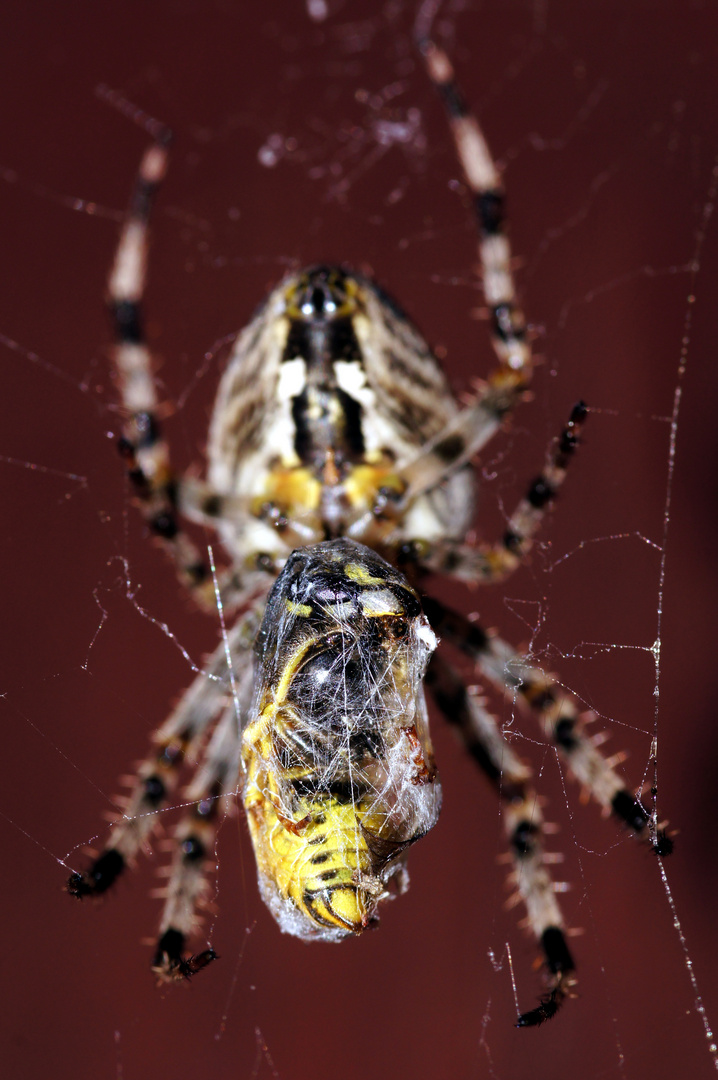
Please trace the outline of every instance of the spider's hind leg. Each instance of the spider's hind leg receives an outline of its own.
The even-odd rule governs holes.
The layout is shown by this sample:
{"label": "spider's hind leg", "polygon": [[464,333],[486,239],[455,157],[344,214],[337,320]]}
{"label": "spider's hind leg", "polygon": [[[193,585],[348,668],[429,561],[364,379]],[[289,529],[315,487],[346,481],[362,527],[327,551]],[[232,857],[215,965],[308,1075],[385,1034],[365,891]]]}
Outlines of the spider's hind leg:
{"label": "spider's hind leg", "polygon": [[480,274],[484,297],[491,316],[491,340],[498,364],[488,375],[486,384],[471,405],[457,414],[416,456],[398,469],[398,476],[405,485],[400,506],[404,509],[420,495],[436,485],[471,459],[490,439],[524,396],[532,376],[533,366],[524,315],[518,302],[511,265],[511,249],[505,225],[504,194],[502,179],[477,120],[467,108],[455,84],[453,68],[446,53],[432,41],[423,40],[419,44],[430,77],[443,99],[458,156],[473,203],[479,235],[478,250]]}
{"label": "spider's hind leg", "polygon": [[144,152],[138,171],[129,207],[121,232],[108,284],[107,301],[114,328],[113,363],[124,415],[119,450],[126,464],[128,476],[149,528],[175,562],[180,579],[195,595],[202,607],[212,603],[213,594],[209,568],[194,544],[178,523],[178,490],[180,482],[173,471],[168,444],[162,435],[159,417],[160,409],[153,369],[153,359],[144,334],[143,307],[147,270],[150,213],[156,193],[167,171],[171,132],[154,120],[146,123],[155,140]]}

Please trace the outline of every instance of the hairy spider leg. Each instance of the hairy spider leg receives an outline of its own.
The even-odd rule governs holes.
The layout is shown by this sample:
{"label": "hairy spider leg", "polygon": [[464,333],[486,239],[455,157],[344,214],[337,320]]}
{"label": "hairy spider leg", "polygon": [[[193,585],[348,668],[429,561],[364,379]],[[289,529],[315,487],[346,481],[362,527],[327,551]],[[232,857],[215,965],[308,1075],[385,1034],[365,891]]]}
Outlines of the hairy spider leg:
{"label": "hairy spider leg", "polygon": [[[173,867],[166,910],[161,919],[160,939],[171,929],[186,936],[190,928],[185,910],[176,928],[172,922],[180,906],[178,896],[187,890],[183,882],[184,871],[191,865],[194,878],[202,865],[197,845],[193,859],[188,842],[193,834],[188,824],[196,815],[204,832],[204,848],[209,851],[220,795],[234,789],[238,768],[238,752],[234,749],[229,755],[230,766],[223,762],[230,739],[228,712],[232,717],[234,743],[238,748],[240,718],[236,714],[236,703],[226,706],[232,680],[227,665],[227,651],[232,659],[235,681],[239,686],[237,699],[245,709],[251,689],[253,631],[257,628],[253,611],[239,621],[215,650],[206,667],[194,680],[154,738],[155,747],[138,768],[122,810],[112,825],[105,845],[86,870],[72,874],[67,883],[69,893],[79,899],[105,894],[159,827],[161,811],[168,806],[178,784],[182,764],[196,757],[207,733],[222,715],[208,749],[207,761],[187,791],[186,799],[193,806],[177,828],[176,840],[180,853]],[[177,968],[180,976],[191,972],[179,970],[177,947],[178,938],[175,934],[164,946],[168,967]]]}
{"label": "hairy spider leg", "polygon": [[[115,331],[113,360],[125,415],[119,449],[127,464],[128,474],[144,516],[152,532],[176,564],[179,577],[201,607],[213,607],[215,596],[208,565],[178,521],[180,515],[215,529],[219,519],[231,520],[238,532],[253,514],[249,502],[238,495],[218,492],[205,481],[192,477],[178,477],[172,467],[168,442],[162,437],[156,386],[152,370],[152,357],[144,336],[142,310],[147,272],[150,216],[154,199],[167,170],[171,135],[169,129],[153,122],[154,140],[142,157],[108,283],[108,303]],[[252,588],[259,576],[233,569],[221,577],[221,594],[232,605],[237,606],[237,594]],[[321,538],[300,523],[290,523],[280,517],[271,521],[289,548],[315,542]]]}
{"label": "hairy spider leg", "polygon": [[236,688],[236,696],[225,709],[216,727],[203,759],[202,766],[184,793],[188,808],[177,826],[173,840],[174,855],[171,866],[167,868],[168,885],[155,893],[165,900],[152,970],[161,982],[171,982],[190,977],[217,957],[212,947],[198,954],[185,956],[186,941],[197,928],[197,911],[205,899],[207,891],[206,875],[214,848],[217,826],[236,807],[237,779],[240,774],[240,726],[250,704],[253,681],[253,668],[247,663]]}
{"label": "hairy spider leg", "polygon": [[505,231],[504,194],[502,181],[477,120],[468,110],[455,84],[453,69],[447,55],[430,40],[419,42],[429,75],[444,100],[460,163],[473,198],[480,237],[478,251],[483,292],[491,314],[491,341],[499,362],[474,402],[455,417],[409,461],[397,471],[405,486],[396,508],[399,514],[422,493],[433,487],[470,460],[497,431],[503,420],[523,397],[532,376],[531,352],[523,312],[518,304],[511,266],[511,248]]}
{"label": "hairy spider leg", "polygon": [[447,574],[475,584],[487,584],[504,580],[520,566],[532,548],[534,538],[565,479],[569,464],[579,443],[581,430],[586,416],[586,406],[580,401],[573,408],[567,424],[549,449],[546,463],[542,471],[530,484],[527,492],[509,518],[506,529],[500,541],[476,546],[464,544],[449,539],[430,542],[421,540],[407,543],[399,553],[400,564],[415,562],[424,569],[437,573]]}
{"label": "hairy spider leg", "polygon": [[144,334],[142,310],[147,268],[149,217],[156,193],[166,173],[171,135],[169,129],[157,125],[154,142],[143,153],[129,207],[120,236],[108,284],[108,305],[114,325],[115,341],[112,356],[125,415],[119,449],[127,465],[128,475],[149,527],[176,564],[180,580],[192,591],[203,606],[212,602],[214,596],[208,567],[195,545],[181,528],[177,520],[178,482],[171,464],[168,444],[161,434],[157,393],[152,367],[152,358]]}
{"label": "hairy spider leg", "polygon": [[488,633],[465,616],[449,609],[433,598],[426,597],[423,602],[424,610],[434,630],[457,649],[471,658],[481,671],[492,683],[530,708],[541,725],[546,738],[558,751],[571,773],[599,804],[644,840],[649,840],[658,854],[667,854],[670,841],[662,831],[656,831],[653,817],[630,791],[615,767],[625,759],[621,753],[607,759],[597,748],[596,740],[587,736],[585,728],[598,717],[590,710],[582,710],[575,696],[560,686],[557,680],[529,662],[499,637]]}
{"label": "hairy spider leg", "polygon": [[457,730],[466,750],[491,782],[503,804],[503,821],[513,867],[511,882],[516,887],[509,904],[523,902],[527,913],[527,924],[542,949],[548,977],[548,994],[535,1009],[521,1015],[518,1020],[518,1026],[535,1026],[553,1014],[575,986],[575,966],[565,938],[563,917],[556,896],[563,884],[552,881],[547,864],[561,859],[557,854],[546,854],[543,849],[544,823],[530,768],[519,758],[502,734],[495,720],[483,706],[476,692],[467,688],[455,670],[441,654],[432,655],[425,682],[443,715]]}
{"label": "hairy spider leg", "polygon": [[[655,819],[631,792],[615,768],[625,759],[621,752],[608,759],[598,750],[597,741],[586,734],[586,727],[597,717],[589,710],[581,711],[576,697],[561,687],[556,680],[528,662],[497,636],[489,635],[475,622],[447,608],[437,600],[427,597],[422,604],[433,629],[447,642],[471,658],[486,678],[531,709],[541,726],[545,737],[557,750],[570,773],[600,805],[641,838],[649,841],[657,855],[671,854],[672,842],[663,829],[656,829]],[[530,924],[543,949],[547,968],[553,982],[549,994],[536,1009],[519,1017],[518,1026],[532,1026],[551,1017],[575,984],[573,961],[563,939],[560,922],[556,925],[545,923],[539,915],[535,923],[532,908],[519,888],[528,910]],[[435,677],[438,687],[438,702],[447,715],[448,683],[429,672],[429,686]],[[514,782],[509,758],[509,784]],[[465,721],[458,720],[460,730],[466,730]],[[514,839],[509,836],[515,858]],[[490,754],[488,745],[483,752]]]}

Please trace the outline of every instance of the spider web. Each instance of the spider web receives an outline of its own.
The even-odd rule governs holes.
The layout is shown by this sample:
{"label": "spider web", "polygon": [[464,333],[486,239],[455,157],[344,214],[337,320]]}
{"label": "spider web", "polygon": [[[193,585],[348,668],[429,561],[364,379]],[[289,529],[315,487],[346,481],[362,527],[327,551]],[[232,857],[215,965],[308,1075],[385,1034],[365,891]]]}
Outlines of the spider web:
{"label": "spider web", "polygon": [[658,813],[680,832],[665,868],[581,800],[528,719],[494,700],[519,752],[532,763],[566,862],[556,871],[574,886],[562,899],[579,969],[579,997],[538,1032],[515,1032],[516,1000],[528,1009],[540,989],[533,945],[507,910],[502,829],[495,799],[436,717],[432,729],[446,797],[439,826],[411,852],[411,891],[385,910],[381,930],[343,945],[304,945],[279,934],[258,896],[252,855],[241,819],[225,823],[217,850],[216,909],[204,928],[222,959],[187,992],[157,993],[146,968],[159,905],[149,899],[158,855],[124,880],[102,906],[85,910],[62,896],[63,860],[78,866],[83,845],[98,840],[121,774],[145,751],[146,739],[217,640],[218,624],[189,609],[159,553],[146,543],[109,436],[117,431],[102,294],[113,242],[145,136],[94,93],[100,83],[112,87],[176,128],[176,147],[154,225],[147,323],[169,403],[166,429],[181,468],[199,460],[224,343],[288,266],[335,258],[374,272],[436,345],[457,391],[466,393],[492,362],[473,268],[476,245],[442,111],[412,51],[410,3],[278,3],[260,13],[234,3],[128,3],[120,9],[12,4],[12,45],[5,65],[1,205],[5,243],[0,328],[4,378],[1,467],[7,486],[4,713],[7,759],[0,814],[8,887],[3,1057],[11,1075],[75,1077],[78,1069],[102,1077],[233,1075],[290,1078],[323,1075],[527,1077],[707,1077],[715,1072],[715,860],[710,858],[716,751],[710,702],[716,563],[712,551],[716,232],[711,217],[718,143],[709,116],[717,93],[706,39],[716,21],[707,5],[674,1],[597,6],[586,1],[445,4],[436,24],[506,173],[513,246],[521,261],[520,288],[541,357],[533,397],[483,459],[482,535],[495,536],[579,396],[591,407],[586,439],[530,565],[500,591],[451,594],[451,601],[532,654],[601,715],[632,786],[658,786]]}

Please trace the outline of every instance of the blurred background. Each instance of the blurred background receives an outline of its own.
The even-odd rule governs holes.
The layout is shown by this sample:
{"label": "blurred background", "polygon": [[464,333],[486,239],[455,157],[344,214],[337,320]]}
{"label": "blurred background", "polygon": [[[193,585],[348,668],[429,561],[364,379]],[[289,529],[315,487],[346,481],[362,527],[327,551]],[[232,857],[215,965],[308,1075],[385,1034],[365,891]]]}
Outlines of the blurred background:
{"label": "blurred background", "polygon": [[318,260],[339,260],[371,273],[398,299],[439,352],[458,394],[467,393],[493,362],[475,272],[475,236],[442,108],[411,46],[415,4],[396,2],[190,0],[56,5],[9,0],[3,11],[0,310],[0,466],[5,510],[2,705],[5,756],[0,811],[4,875],[2,1055],[8,1076],[137,1080],[212,1077],[489,1077],[502,1080],[707,1077],[715,1072],[705,1026],[718,1021],[716,903],[715,506],[718,232],[710,214],[718,147],[715,7],[687,0],[456,2],[441,7],[436,26],[505,173],[521,293],[541,357],[532,398],[482,458],[481,536],[496,536],[579,396],[591,406],[584,444],[530,564],[501,590],[440,590],[551,670],[599,714],[634,789],[655,782],[651,743],[657,738],[658,811],[677,831],[675,852],[664,866],[582,800],[529,719],[492,698],[521,755],[532,762],[566,861],[556,871],[573,886],[562,899],[579,971],[578,997],[540,1031],[515,1031],[516,1011],[531,1008],[542,988],[534,944],[507,909],[502,826],[495,798],[437,715],[433,733],[446,796],[439,826],[410,853],[410,893],[385,908],[380,930],[344,944],[307,946],[281,935],[259,899],[251,850],[241,814],[223,824],[217,852],[216,910],[202,932],[222,958],[187,987],[158,991],[148,970],[159,902],[149,897],[165,855],[155,852],[100,905],[74,903],[61,891],[69,870],[82,867],[84,845],[100,842],[119,782],[217,639],[217,621],[193,611],[133,507],[113,441],[118,431],[103,295],[118,228],[147,136],[95,93],[107,85],[175,129],[171,168],[155,214],[146,321],[168,414],[165,429],[181,469],[202,458],[209,411],[228,340],[287,269]]}

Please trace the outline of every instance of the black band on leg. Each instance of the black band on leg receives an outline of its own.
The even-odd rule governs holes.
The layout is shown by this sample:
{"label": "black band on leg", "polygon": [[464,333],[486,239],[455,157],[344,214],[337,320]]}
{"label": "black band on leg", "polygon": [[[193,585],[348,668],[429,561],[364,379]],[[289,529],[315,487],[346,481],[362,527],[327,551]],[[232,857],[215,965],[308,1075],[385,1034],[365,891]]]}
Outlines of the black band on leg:
{"label": "black band on leg", "polygon": [[67,883],[67,892],[79,899],[89,895],[101,895],[109,889],[122,872],[125,866],[125,860],[119,851],[111,848],[101,854],[85,872],[72,874]]}
{"label": "black band on leg", "polygon": [[182,979],[188,979],[219,957],[212,948],[186,958],[182,955],[185,944],[185,935],[177,929],[169,927],[159,939],[152,965],[153,970],[163,981],[178,981]]}
{"label": "black band on leg", "polygon": [[556,981],[556,985],[548,994],[541,998],[539,1005],[534,1009],[520,1015],[516,1027],[536,1027],[555,1016],[566,996],[564,978],[574,972],[575,966],[570,952],[566,944],[564,933],[559,927],[551,926],[546,928],[541,937],[541,943],[545,956],[546,965]]}

